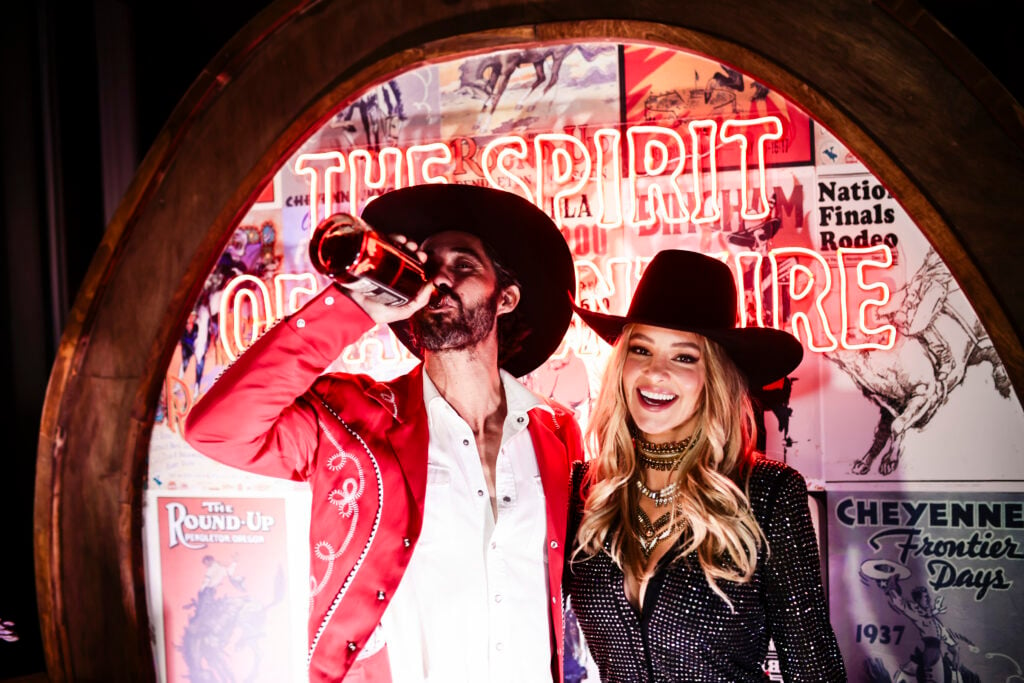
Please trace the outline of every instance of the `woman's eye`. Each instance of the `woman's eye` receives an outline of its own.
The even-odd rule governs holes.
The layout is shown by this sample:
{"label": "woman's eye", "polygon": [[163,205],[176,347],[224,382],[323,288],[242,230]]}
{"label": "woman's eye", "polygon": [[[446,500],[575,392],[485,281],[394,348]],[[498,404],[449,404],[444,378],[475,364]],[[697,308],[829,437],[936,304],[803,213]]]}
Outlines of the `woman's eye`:
{"label": "woman's eye", "polygon": [[676,361],[689,364],[696,363],[699,359],[693,355],[687,354],[682,354],[675,357]]}
{"label": "woman's eye", "polygon": [[629,347],[629,351],[631,354],[642,355],[649,355],[649,351],[646,348],[639,346],[634,345]]}

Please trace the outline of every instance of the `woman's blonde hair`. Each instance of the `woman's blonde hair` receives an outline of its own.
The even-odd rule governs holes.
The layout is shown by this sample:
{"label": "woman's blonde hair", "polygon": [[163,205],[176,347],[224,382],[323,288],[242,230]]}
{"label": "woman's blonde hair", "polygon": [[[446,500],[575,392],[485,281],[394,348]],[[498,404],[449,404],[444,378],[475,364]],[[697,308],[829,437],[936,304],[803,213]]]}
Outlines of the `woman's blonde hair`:
{"label": "woman's blonde hair", "polygon": [[[685,542],[674,560],[693,555],[704,572],[709,586],[731,607],[731,603],[717,584],[718,580],[748,581],[756,568],[758,550],[766,540],[753,514],[745,490],[750,469],[756,458],[756,426],[745,378],[720,346],[698,334],[706,375],[697,410],[696,442],[673,474],[676,485],[685,492],[677,501],[676,514],[686,517]],[[634,325],[626,325],[614,348],[596,402],[588,421],[587,440],[593,454],[584,488],[589,491],[577,535],[578,547],[573,559],[607,552],[624,572],[643,577],[645,564],[637,537],[636,511],[639,495],[633,483],[637,475],[638,463],[630,431],[631,420],[622,386],[622,375]]]}

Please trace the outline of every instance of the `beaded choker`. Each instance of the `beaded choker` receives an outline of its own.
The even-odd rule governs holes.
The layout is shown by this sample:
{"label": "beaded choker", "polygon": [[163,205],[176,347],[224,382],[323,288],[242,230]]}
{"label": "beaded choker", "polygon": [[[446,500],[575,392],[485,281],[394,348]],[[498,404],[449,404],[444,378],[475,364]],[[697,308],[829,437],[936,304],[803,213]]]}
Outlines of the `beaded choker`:
{"label": "beaded choker", "polygon": [[635,428],[631,430],[634,445],[640,462],[646,467],[661,471],[670,471],[676,467],[688,451],[692,449],[699,437],[699,431],[681,441],[661,444],[649,442],[639,435]]}

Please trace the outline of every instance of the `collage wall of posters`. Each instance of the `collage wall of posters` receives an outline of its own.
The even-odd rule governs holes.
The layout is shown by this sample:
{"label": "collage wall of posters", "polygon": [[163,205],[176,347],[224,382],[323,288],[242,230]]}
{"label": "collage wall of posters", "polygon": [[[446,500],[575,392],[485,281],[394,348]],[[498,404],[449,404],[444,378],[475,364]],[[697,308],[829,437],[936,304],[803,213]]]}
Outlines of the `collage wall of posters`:
{"label": "collage wall of posters", "polygon": [[[358,214],[372,198],[392,189],[429,181],[495,186],[528,197],[556,220],[575,259],[578,304],[594,310],[623,314],[644,267],[660,249],[687,249],[719,257],[733,268],[741,291],[743,324],[773,326],[795,333],[805,347],[804,361],[790,376],[762,391],[764,452],[800,470],[816,497],[831,615],[853,681],[907,681],[934,656],[987,681],[1020,680],[1024,643],[996,633],[1024,618],[1017,582],[1024,479],[1024,413],[992,341],[949,269],[884,185],[836,138],[767,84],[714,59],[673,48],[603,42],[531,45],[418,66],[370,88],[343,104],[306,137],[261,191],[206,279],[167,370],[150,449],[147,527],[161,528],[166,497],[209,495],[278,502],[300,509],[303,487],[227,469],[197,454],[181,440],[182,418],[226,366],[268,325],[299,307],[327,282],[309,264],[306,245],[316,220],[336,211]],[[610,348],[576,318],[555,355],[523,380],[530,388],[573,409],[584,430]],[[164,578],[150,583],[153,620],[168,627],[164,680],[181,680],[182,605],[194,599],[204,552],[190,553],[189,568],[169,560],[161,539],[150,570]],[[372,330],[338,358],[329,370],[366,373],[387,380],[419,362],[385,327]],[[263,571],[286,556],[285,575],[302,576],[304,552],[279,555],[269,543],[247,549]],[[879,522],[849,521],[850,502],[879,506]],[[954,506],[974,507],[973,521],[943,527]],[[305,539],[300,514],[287,516],[289,538]],[[211,553],[221,564],[232,559],[230,547]],[[983,505],[998,506],[1002,516],[977,513]],[[943,550],[906,547],[927,540]]]}

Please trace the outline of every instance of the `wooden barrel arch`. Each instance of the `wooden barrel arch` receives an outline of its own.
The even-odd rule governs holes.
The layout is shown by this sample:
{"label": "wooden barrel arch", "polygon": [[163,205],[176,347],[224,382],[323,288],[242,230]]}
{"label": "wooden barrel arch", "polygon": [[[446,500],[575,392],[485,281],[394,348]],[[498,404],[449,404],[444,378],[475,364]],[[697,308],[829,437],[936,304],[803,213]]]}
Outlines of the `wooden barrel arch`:
{"label": "wooden barrel arch", "polygon": [[1024,186],[1022,109],[979,63],[912,1],[812,0],[698,0],[686,3],[661,2],[461,0],[422,4],[400,0],[280,0],[257,17],[218,54],[173,113],[113,218],[72,311],[51,376],[40,430],[35,520],[37,584],[49,675],[55,681],[142,681],[155,679],[143,566],[140,504],[154,404],[179,330],[200,287],[240,215],[300,138],[346,97],[391,74],[449,56],[544,41],[585,40],[649,41],[712,55],[762,77],[838,136],[900,201],[952,271],[992,337],[1018,395],[1024,391],[1024,302],[1018,265],[1024,241],[1015,233],[1019,188]]}

